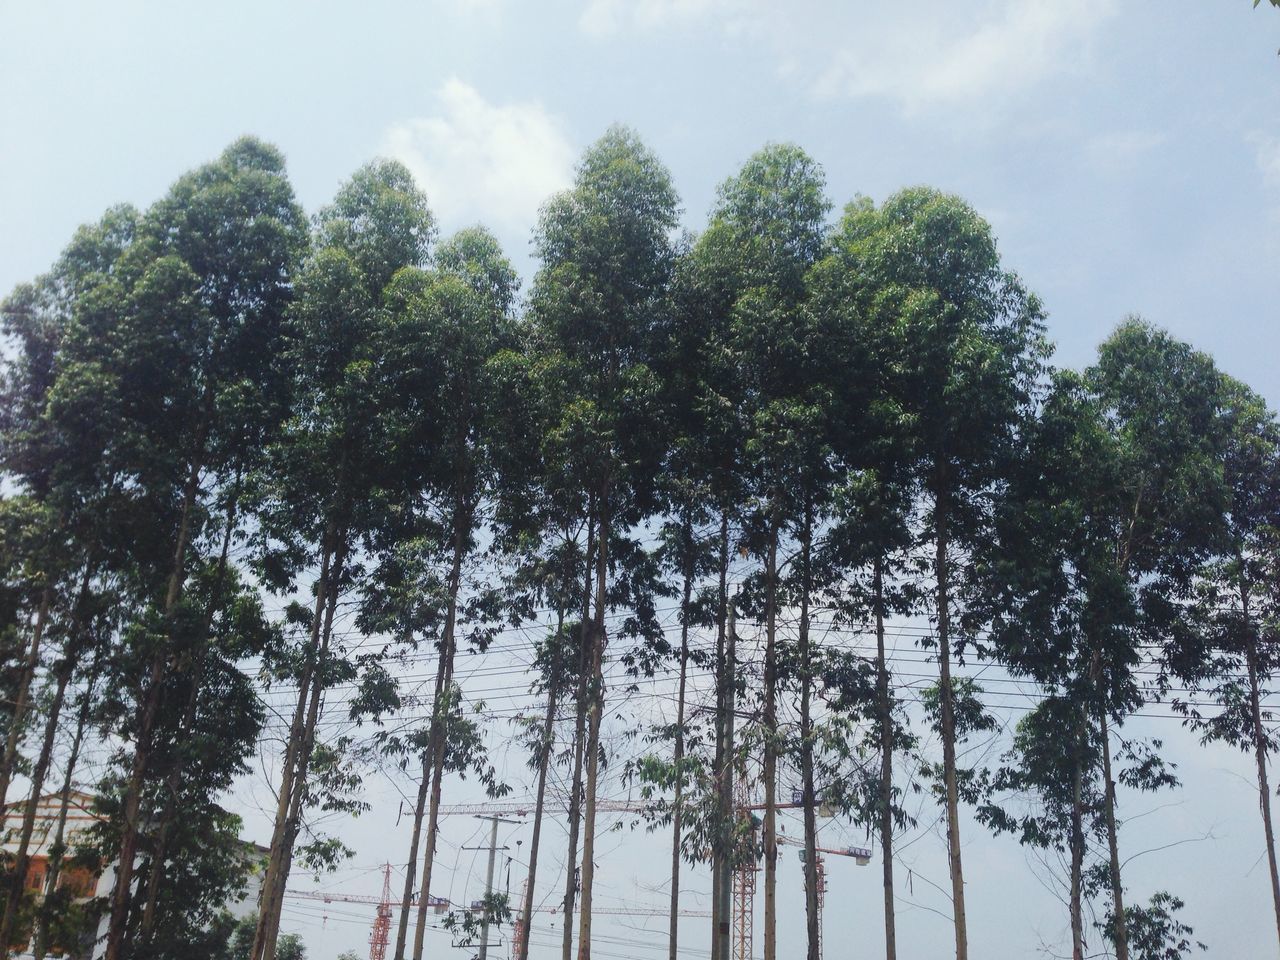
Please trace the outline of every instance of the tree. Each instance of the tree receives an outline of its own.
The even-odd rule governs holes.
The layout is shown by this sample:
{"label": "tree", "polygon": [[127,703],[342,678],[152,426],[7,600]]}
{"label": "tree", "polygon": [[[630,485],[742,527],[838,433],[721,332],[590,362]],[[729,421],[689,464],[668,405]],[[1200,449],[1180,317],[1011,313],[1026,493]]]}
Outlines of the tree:
{"label": "tree", "polygon": [[287,318],[283,359],[292,381],[292,413],[266,455],[266,465],[252,478],[259,519],[259,566],[265,581],[279,592],[292,592],[297,576],[309,568],[314,571],[312,610],[294,608],[292,618],[305,629],[304,646],[286,665],[296,672],[298,692],[282,767],[273,835],[251,960],[274,957],[283,892],[301,820],[323,690],[344,672],[338,650],[333,649],[333,620],[338,598],[363,572],[358,562],[358,547],[386,522],[386,491],[396,492],[396,477],[387,477],[382,464],[396,463],[389,429],[411,397],[381,391],[390,331],[385,291],[401,267],[424,265],[435,225],[424,198],[403,165],[380,161],[360,169],[318,217],[313,252],[299,275],[295,301]]}
{"label": "tree", "polygon": [[[649,427],[656,387],[650,364],[651,335],[673,264],[669,233],[675,226],[676,198],[668,172],[632,131],[614,127],[588,150],[578,166],[574,188],[549,200],[540,216],[534,244],[542,263],[534,283],[531,307],[543,388],[557,397],[545,407],[550,415],[543,458],[553,470],[576,479],[588,493],[596,543],[592,617],[584,633],[586,691],[579,687],[580,710],[586,708],[582,764],[585,770],[579,958],[591,956],[591,902],[593,886],[606,609],[611,605],[609,570],[618,562],[615,539],[649,512],[654,465],[658,456]],[[569,939],[574,895],[570,887],[565,904],[566,943]]]}
{"label": "tree", "polygon": [[926,505],[925,521],[919,532],[920,546],[932,548],[932,607],[940,674],[940,716],[945,804],[957,959],[965,960],[968,952],[955,747],[955,708],[950,667],[955,644],[963,648],[964,636],[953,637],[953,617],[967,571],[962,553],[983,542],[988,523],[986,495],[997,482],[1041,365],[1040,305],[1013,276],[1002,269],[990,227],[961,199],[921,187],[891,196],[877,211],[863,211],[857,263],[873,291],[876,307],[898,327],[905,370],[897,382],[901,393],[892,399],[919,429],[916,466]]}

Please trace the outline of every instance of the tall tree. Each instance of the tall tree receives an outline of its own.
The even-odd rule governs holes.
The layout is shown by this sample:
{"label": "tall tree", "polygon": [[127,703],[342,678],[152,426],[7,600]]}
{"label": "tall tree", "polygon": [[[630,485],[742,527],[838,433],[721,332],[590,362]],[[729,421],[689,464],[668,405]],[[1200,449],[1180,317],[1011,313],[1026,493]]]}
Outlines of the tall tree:
{"label": "tall tree", "polygon": [[873,214],[867,211],[858,262],[882,310],[891,311],[901,332],[906,370],[898,403],[918,426],[920,481],[928,508],[920,534],[922,546],[932,546],[933,615],[940,674],[940,717],[945,807],[957,960],[966,960],[968,951],[955,742],[957,734],[951,669],[954,646],[965,638],[954,636],[952,620],[967,571],[962,559],[964,552],[983,540],[989,521],[985,495],[997,482],[1041,365],[1040,306],[1001,265],[990,226],[959,198],[924,188],[913,188],[892,196]]}
{"label": "tall tree", "polygon": [[[698,246],[717,252],[722,285],[729,289],[729,326],[726,348],[732,352],[747,418],[744,452],[751,499],[749,543],[762,564],[760,613],[765,625],[763,724],[765,957],[773,960],[777,957],[776,919],[778,707],[778,622],[780,571],[779,548],[791,524],[812,531],[812,518],[804,505],[814,487],[796,490],[795,478],[812,476],[816,452],[805,443],[816,436],[820,448],[823,437],[815,398],[821,387],[811,381],[814,368],[805,353],[814,344],[808,339],[803,310],[806,273],[822,254],[825,218],[829,208],[820,167],[800,149],[791,145],[769,145],[749,159],[740,172],[722,185],[711,223]],[[810,940],[815,941],[816,882],[808,905]]]}
{"label": "tall tree", "polygon": [[[583,750],[585,800],[582,849],[579,957],[586,960],[591,956],[596,827],[606,611],[611,604],[610,574],[617,538],[649,512],[656,451],[648,425],[656,387],[650,365],[653,331],[672,269],[673,253],[670,235],[675,225],[677,200],[668,172],[632,131],[614,127],[590,148],[579,163],[573,188],[549,201],[540,216],[534,244],[542,264],[533,285],[531,312],[543,369],[560,397],[551,414],[547,460],[557,470],[574,476],[589,493],[596,544],[592,615],[583,636],[589,684]],[[572,923],[572,904],[566,903],[565,924]]]}
{"label": "tall tree", "polygon": [[305,626],[306,640],[294,660],[298,693],[282,764],[273,834],[251,960],[274,959],[282,898],[302,817],[323,692],[338,669],[338,651],[332,649],[334,614],[338,598],[362,572],[358,563],[360,545],[384,523],[389,494],[396,493],[398,478],[387,475],[384,465],[398,463],[388,445],[401,410],[416,399],[383,390],[391,329],[385,293],[400,268],[425,265],[435,225],[425,199],[402,164],[380,161],[361,168],[317,218],[313,251],[297,279],[296,299],[287,317],[283,361],[292,380],[291,415],[267,453],[267,465],[254,476],[261,574],[276,591],[293,591],[297,577],[308,569],[314,574],[311,610],[296,609],[294,618]]}

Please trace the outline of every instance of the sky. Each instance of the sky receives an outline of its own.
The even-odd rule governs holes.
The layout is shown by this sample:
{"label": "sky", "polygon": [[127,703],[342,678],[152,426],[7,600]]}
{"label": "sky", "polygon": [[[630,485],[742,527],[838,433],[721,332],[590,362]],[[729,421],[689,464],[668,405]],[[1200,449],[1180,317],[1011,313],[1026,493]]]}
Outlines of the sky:
{"label": "sky", "polygon": [[[1211,353],[1222,367],[1280,405],[1277,365],[1280,229],[1280,12],[1245,0],[985,0],[897,3],[741,0],[430,0],[412,2],[28,3],[0,2],[0,292],[47,269],[78,226],[119,202],[150,204],[176,177],[249,132],[283,149],[299,199],[313,213],[359,165],[379,155],[403,160],[427,192],[444,233],[481,221],[494,230],[527,280],[535,267],[528,240],[540,203],[571,180],[576,157],[613,122],[633,126],[671,168],[690,231],[703,226],[719,183],[767,141],[794,141],[823,164],[835,210],[861,193],[879,201],[906,185],[927,184],[962,195],[993,224],[1006,265],[1044,299],[1059,364],[1081,366],[1118,320],[1136,313]],[[1248,762],[1226,750],[1202,750],[1173,722],[1151,719],[1145,731],[1165,736],[1189,786],[1165,797],[1124,797],[1129,853],[1178,844],[1134,859],[1129,878],[1135,894],[1174,888],[1213,957],[1259,956],[1272,929]],[[1066,915],[1038,881],[1023,849],[968,825],[966,850],[974,955],[989,960],[1025,958],[1062,937]],[[903,955],[944,956],[950,938],[945,899],[928,885],[946,878],[941,835],[924,825],[903,854]],[[878,865],[829,864],[827,956],[872,957],[881,947]],[[379,863],[402,856],[404,825],[394,825],[403,781],[376,784],[373,811],[343,829],[358,856],[326,885],[366,895],[380,889]],[[600,884],[610,902],[660,903],[663,841],[625,827],[615,834]],[[332,960],[342,948],[366,953],[367,909],[300,904],[288,920],[309,941],[313,960]],[[478,895],[472,822],[446,830],[444,881],[455,894]],[[620,922],[605,924],[616,956],[657,956],[664,922],[658,917],[642,932]],[[264,840],[266,783],[249,779],[230,801],[246,816],[246,832]],[[784,937],[802,935],[799,865],[784,855]],[[693,872],[689,907],[705,906],[706,874]],[[705,942],[704,921],[690,919],[690,956]],[[527,841],[527,828],[508,827],[502,842]]]}

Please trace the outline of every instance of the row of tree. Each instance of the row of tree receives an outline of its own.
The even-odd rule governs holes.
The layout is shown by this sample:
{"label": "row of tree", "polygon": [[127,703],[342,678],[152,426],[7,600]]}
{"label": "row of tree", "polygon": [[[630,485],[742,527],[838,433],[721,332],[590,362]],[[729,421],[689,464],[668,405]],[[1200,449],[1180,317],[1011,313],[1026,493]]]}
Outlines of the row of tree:
{"label": "row of tree", "polygon": [[[511,625],[536,624],[538,717],[525,718],[536,813],[520,915],[531,917],[551,770],[561,764],[568,782],[563,957],[590,958],[610,660],[635,677],[670,672],[677,704],[628,770],[673,832],[670,955],[675,958],[681,860],[711,863],[713,959],[728,960],[732,870],[762,855],[765,960],[776,960],[779,772],[796,771],[804,823],[808,957],[818,958],[817,808],[828,805],[876,832],[882,864],[887,958],[895,958],[894,839],[912,819],[894,766],[911,757],[932,785],[945,820],[957,959],[968,957],[961,813],[1066,857],[1073,957],[1086,956],[1091,901],[1105,901],[1100,933],[1119,959],[1178,956],[1192,944],[1169,893],[1126,906],[1115,785],[1152,790],[1175,782],[1158,745],[1116,733],[1146,703],[1169,698],[1199,732],[1254,752],[1279,934],[1280,896],[1270,815],[1265,684],[1274,671],[1280,430],[1263,400],[1187,345],[1136,319],[1122,323],[1083,372],[1051,368],[1040,302],[1002,265],[990,227],[961,199],[922,187],[848,205],[833,225],[821,169],[796,146],[768,145],[723,184],[705,231],[678,235],[678,199],[667,170],[630,130],[612,129],[583,155],[573,187],[543,206],[534,238],[539,267],[526,297],[494,237],[477,227],[440,242],[426,199],[398,163],[364,166],[308,226],[275,148],[247,138],[181,180],[145,213],[121,206],[80,231],[50,271],[4,301],[0,589],[5,731],[0,797],[47,794],[57,760],[67,798],[86,737],[110,748],[94,791],[102,818],[85,849],[68,851],[58,824],[43,897],[26,892],[36,805],[15,806],[0,946],[33,941],[36,956],[105,917],[105,958],[190,956],[253,862],[220,800],[273,730],[263,684],[288,701],[274,787],[277,804],[249,960],[275,958],[290,868],[333,863],[344,847],[318,829],[317,812],[360,812],[362,772],[381,764],[411,773],[418,785],[394,957],[421,960],[432,884],[445,779],[474,772],[495,797],[508,789],[486,758],[484,732],[454,675],[460,652],[483,653]],[[960,659],[993,664],[1042,691],[999,764],[964,768],[957,747],[991,723],[980,688],[952,671]],[[886,623],[919,622],[938,682],[913,697],[895,677]],[[85,905],[60,892],[59,873],[72,855],[116,867],[108,901]],[[325,737],[325,700],[339,687],[369,735]],[[818,620],[865,633],[867,652],[823,641]],[[758,834],[738,806],[745,779],[763,791]],[[436,662],[429,691],[412,688],[404,665],[429,654]],[[713,702],[690,710],[691,667],[712,676]],[[664,599],[677,605],[679,630],[668,636],[658,610]],[[921,722],[936,735],[940,756],[922,747]],[[495,897],[487,919],[504,921],[511,906]]]}

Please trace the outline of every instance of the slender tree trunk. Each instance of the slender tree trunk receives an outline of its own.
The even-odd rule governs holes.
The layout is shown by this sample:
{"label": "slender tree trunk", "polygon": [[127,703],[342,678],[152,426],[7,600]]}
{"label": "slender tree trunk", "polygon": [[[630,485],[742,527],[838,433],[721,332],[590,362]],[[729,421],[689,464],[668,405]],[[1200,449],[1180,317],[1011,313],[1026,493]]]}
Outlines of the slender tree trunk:
{"label": "slender tree trunk", "polygon": [[3,760],[0,769],[0,809],[7,803],[7,793],[16,764],[31,687],[39,664],[40,649],[52,599],[53,585],[47,581],[42,589],[27,655],[23,662],[10,725],[6,738]]}
{"label": "slender tree trunk", "polygon": [[813,520],[811,503],[806,503],[801,549],[801,590],[798,640],[801,677],[801,763],[805,861],[804,868],[806,904],[807,960],[821,960],[821,930],[819,881],[816,842],[816,800],[814,780],[814,750],[811,705],[813,679],[810,628],[811,555]]}
{"label": "slender tree trunk", "polygon": [[591,666],[592,689],[589,696],[588,724],[585,762],[586,772],[583,837],[581,906],[579,914],[578,960],[590,960],[592,944],[592,899],[595,867],[594,856],[598,783],[600,734],[604,701],[603,658],[605,642],[605,619],[610,519],[607,482],[599,503],[599,531],[596,555],[596,591],[594,624],[592,629]]}
{"label": "slender tree trunk", "polygon": [[[214,621],[222,605],[231,544],[235,528],[242,473],[237,469],[230,501],[228,505],[223,540],[215,573],[214,590],[205,613],[198,649],[193,652],[188,694],[180,729],[193,734],[204,677],[204,673]],[[170,836],[178,815],[178,792],[185,766],[183,753],[180,749],[175,755],[165,784],[164,805],[151,856],[152,866],[148,877],[147,895],[142,914],[141,935],[143,943],[149,942],[157,916],[159,896],[164,876]]]}
{"label": "slender tree trunk", "polygon": [[324,535],[320,553],[320,574],[316,583],[316,595],[307,658],[299,682],[298,697],[282,764],[271,846],[262,886],[257,923],[249,960],[260,960],[265,945],[270,903],[277,876],[283,868],[281,856],[284,845],[284,835],[293,794],[298,752],[303,739],[307,708],[322,654],[323,621],[328,602],[336,525],[330,520]]}
{"label": "slender tree trunk", "polygon": [[954,693],[952,686],[949,608],[948,518],[947,513],[948,504],[941,479],[935,505],[936,547],[935,558],[936,598],[939,648],[941,724],[949,858],[957,960],[967,960],[968,952],[962,860],[959,824],[959,804],[955,742]]}
{"label": "slender tree trunk", "polygon": [[1071,858],[1070,873],[1070,903],[1069,908],[1072,940],[1073,960],[1084,960],[1083,909],[1083,865],[1085,844],[1083,826],[1083,752],[1085,748],[1085,731],[1083,717],[1077,729],[1072,770],[1072,797],[1070,854]]}
{"label": "slender tree trunk", "polygon": [[764,677],[764,702],[763,706],[764,750],[763,774],[764,788],[763,846],[764,866],[764,960],[777,960],[776,897],[776,876],[778,853],[776,822],[777,812],[777,718],[776,695],[777,674],[776,653],[777,591],[777,557],[779,530],[776,505],[770,520],[766,565],[766,643]]}
{"label": "slender tree trunk", "polygon": [[1259,805],[1264,827],[1264,836],[1278,933],[1280,937],[1280,871],[1277,866],[1267,763],[1267,735],[1262,718],[1258,660],[1258,645],[1251,612],[1249,584],[1244,571],[1244,557],[1238,553],[1241,606],[1246,635],[1246,660],[1249,684],[1249,705],[1258,781]]}
{"label": "slender tree trunk", "polygon": [[447,755],[449,712],[452,706],[452,680],[456,647],[455,636],[458,598],[461,584],[461,570],[470,534],[471,523],[469,506],[460,500],[454,519],[453,555],[448,584],[448,603],[441,647],[441,675],[444,681],[437,691],[429,737],[428,751],[432,759],[430,799],[426,825],[426,837],[412,960],[421,960],[423,954],[427,915],[430,905],[430,887],[438,838],[439,814],[443,776]]}
{"label": "slender tree trunk", "polygon": [[732,949],[732,919],[733,874],[736,864],[733,846],[737,812],[732,805],[735,769],[736,668],[736,608],[731,602],[726,611],[726,659],[727,681],[726,685],[727,707],[725,718],[725,737],[726,753],[722,787],[722,803],[728,812],[723,827],[726,850],[719,894],[721,899],[719,914],[721,918],[719,960],[730,960]]}
{"label": "slender tree trunk", "polygon": [[[411,838],[404,885],[401,900],[394,954],[394,960],[403,960],[407,944],[407,935],[409,919],[413,906],[413,897],[418,866],[418,856],[422,824],[424,819],[431,780],[431,761],[429,752],[424,750],[421,763],[422,772],[414,810]],[[442,679],[438,671],[436,686],[436,698],[439,699]]]}
{"label": "slender tree trunk", "polygon": [[62,707],[74,664],[72,650],[67,650],[65,662],[57,670],[54,695],[48,709],[40,752],[31,774],[31,787],[29,800],[25,808],[12,863],[3,916],[0,920],[0,944],[7,945],[11,942],[14,926],[26,887],[26,876],[29,863],[30,840],[33,835],[39,801],[51,760]]}
{"label": "slender tree trunk", "polygon": [[55,686],[54,697],[47,710],[40,751],[30,777],[30,798],[23,815],[3,914],[0,918],[0,945],[9,944],[25,889],[25,881],[29,860],[29,850],[37,813],[37,807],[52,760],[56,736],[67,687],[74,671],[82,640],[83,615],[92,575],[92,564],[86,563],[73,609],[62,660],[55,672]]}
{"label": "slender tree trunk", "polygon": [[581,818],[582,784],[589,688],[590,643],[589,630],[595,546],[594,503],[594,498],[589,503],[588,542],[582,601],[582,613],[579,626],[579,647],[578,680],[575,719],[574,752],[568,809],[569,829],[566,863],[566,885],[563,903],[562,960],[572,960],[573,923],[578,884],[577,860]]}
{"label": "slender tree trunk", "polygon": [[203,453],[208,424],[208,415],[201,428],[197,454],[191,461],[184,490],[173,560],[163,609],[165,633],[161,647],[154,653],[138,716],[138,727],[133,758],[122,806],[122,830],[113,891],[104,960],[123,960],[122,951],[129,914],[134,863],[138,847],[139,817],[144,783],[150,759],[154,727],[159,710],[166,666],[171,654],[173,617],[185,580],[185,563],[201,469],[203,465]]}
{"label": "slender tree trunk", "polygon": [[[49,861],[45,884],[45,898],[58,889],[64,857],[66,825],[74,781],[74,774],[92,706],[92,694],[97,678],[98,666],[96,661],[88,681],[77,719],[63,784],[58,818],[53,840],[49,848]],[[33,960],[44,960],[49,943],[50,912],[43,903],[38,913],[33,951]]]}
{"label": "slender tree trunk", "polygon": [[877,694],[880,728],[879,830],[881,843],[886,960],[896,960],[896,911],[893,868],[894,864],[893,841],[894,822],[893,809],[893,764],[894,754],[893,711],[886,651],[884,617],[883,557],[877,555],[874,562],[873,585],[877,650]]}
{"label": "slender tree trunk", "polygon": [[676,732],[673,756],[675,775],[673,806],[672,864],[669,927],[669,960],[677,960],[679,915],[680,866],[681,860],[685,738],[684,729],[686,709],[687,670],[689,650],[689,626],[693,572],[693,534],[690,526],[686,521],[684,535],[684,546],[689,555],[685,560],[683,582],[680,662],[678,688]]}
{"label": "slender tree trunk", "polygon": [[307,794],[307,781],[310,761],[313,754],[325,685],[323,661],[330,647],[334,617],[339,596],[338,586],[342,576],[346,554],[344,549],[337,553],[333,566],[333,579],[325,610],[319,663],[315,672],[300,746],[296,755],[296,769],[293,779],[293,788],[281,844],[279,865],[269,892],[271,900],[263,933],[263,957],[267,960],[274,960],[285,891],[291,867],[294,845],[300,829],[303,805]]}
{"label": "slender tree trunk", "polygon": [[[516,960],[528,960],[529,939],[535,896],[537,870],[547,782],[554,741],[554,727],[560,683],[560,678],[553,662],[553,673],[549,684],[547,708],[540,739],[540,753],[538,759],[538,776],[533,824],[530,845],[528,874],[525,887],[521,913],[523,924],[523,936],[519,939]],[[557,616],[556,645],[562,640],[564,616],[562,600]]]}
{"label": "slender tree trunk", "polygon": [[1115,785],[1112,769],[1107,711],[1101,685],[1102,677],[1100,656],[1094,652],[1094,670],[1098,696],[1099,730],[1102,748],[1104,787],[1104,803],[1109,855],[1109,873],[1115,922],[1115,938],[1116,960],[1128,960],[1127,920],[1124,909],[1115,809],[1116,804]]}
{"label": "slender tree trunk", "polygon": [[711,960],[730,960],[731,940],[730,892],[731,886],[731,848],[733,819],[732,796],[732,666],[728,632],[728,599],[729,531],[727,511],[722,511],[719,536],[719,571],[716,650],[716,752],[715,763],[716,787],[716,825],[712,850],[712,872],[713,876]]}

